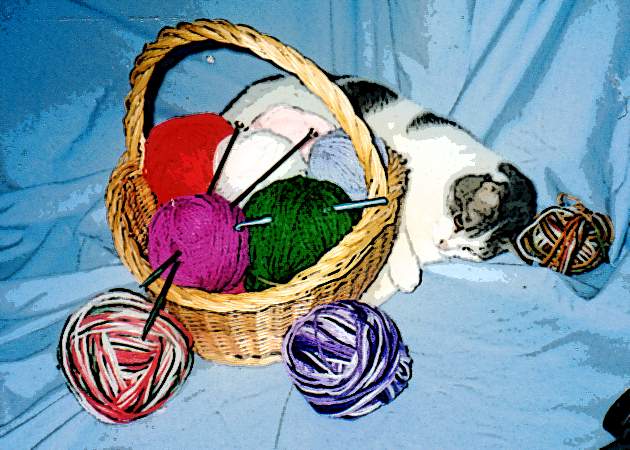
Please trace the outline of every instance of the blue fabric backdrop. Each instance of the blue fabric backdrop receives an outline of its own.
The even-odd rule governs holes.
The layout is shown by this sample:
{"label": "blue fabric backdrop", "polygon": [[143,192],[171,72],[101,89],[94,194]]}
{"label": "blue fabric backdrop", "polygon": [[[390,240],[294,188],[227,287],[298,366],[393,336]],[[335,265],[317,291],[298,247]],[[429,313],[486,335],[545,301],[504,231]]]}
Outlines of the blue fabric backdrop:
{"label": "blue fabric backdrop", "polygon": [[[599,424],[608,406],[630,383],[630,263],[626,256],[629,211],[630,81],[630,4],[625,0],[561,1],[505,0],[361,1],[143,1],[4,1],[0,7],[0,50],[3,57],[0,99],[0,448],[348,448],[597,448],[610,440]],[[221,366],[197,359],[190,379],[164,410],[126,427],[103,425],[83,411],[68,391],[55,367],[55,347],[64,318],[95,293],[117,286],[134,287],[133,280],[116,256],[106,222],[103,197],[107,179],[124,147],[121,121],[128,74],[143,44],[154,39],[161,27],[201,17],[219,17],[253,26],[293,46],[332,73],[354,74],[384,82],[441,114],[452,116],[496,151],[518,164],[536,182],[540,207],[553,204],[557,191],[568,191],[613,218],[616,230],[610,265],[571,281],[545,269],[525,266],[512,256],[503,256],[485,264],[444,264],[431,267],[416,293],[397,296],[384,307],[397,322],[415,360],[412,384],[395,403],[351,424],[317,416],[294,390],[280,365],[250,369]],[[248,82],[276,72],[275,67],[249,56],[218,49],[189,56],[167,74],[156,101],[156,121],[191,112],[218,111]]]}

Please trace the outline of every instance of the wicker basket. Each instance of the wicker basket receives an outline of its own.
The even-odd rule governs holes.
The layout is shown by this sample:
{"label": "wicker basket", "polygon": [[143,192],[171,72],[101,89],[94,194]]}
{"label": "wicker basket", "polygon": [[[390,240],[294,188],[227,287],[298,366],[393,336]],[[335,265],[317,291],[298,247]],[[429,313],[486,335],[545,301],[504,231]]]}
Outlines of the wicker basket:
{"label": "wicker basket", "polygon": [[[146,258],[147,228],[156,209],[156,200],[142,175],[144,145],[145,139],[143,135],[145,91],[156,65],[171,49],[191,43],[208,40],[243,48],[299,77],[306,87],[322,99],[351,138],[366,172],[370,196],[386,196],[389,200],[387,205],[364,210],[362,219],[340,243],[329,251],[313,266],[299,273],[288,283],[260,292],[237,294],[213,294],[197,289],[172,286],[167,296],[167,309],[178,317],[194,336],[196,352],[206,359],[237,365],[260,365],[279,361],[282,338],[293,321],[318,305],[341,299],[358,298],[375,278],[390,251],[396,230],[399,207],[406,183],[406,171],[399,156],[391,150],[387,178],[371,140],[370,134],[364,122],[356,116],[350,103],[341,90],[311,61],[274,38],[243,25],[235,25],[223,20],[199,20],[160,30],[157,40],[147,45],[137,59],[130,77],[131,90],[126,99],[127,112],[124,121],[126,148],[111,176],[106,195],[108,218],[115,246],[122,260],[137,280],[145,279],[152,271]],[[155,296],[163,286],[161,278],[149,288]]]}

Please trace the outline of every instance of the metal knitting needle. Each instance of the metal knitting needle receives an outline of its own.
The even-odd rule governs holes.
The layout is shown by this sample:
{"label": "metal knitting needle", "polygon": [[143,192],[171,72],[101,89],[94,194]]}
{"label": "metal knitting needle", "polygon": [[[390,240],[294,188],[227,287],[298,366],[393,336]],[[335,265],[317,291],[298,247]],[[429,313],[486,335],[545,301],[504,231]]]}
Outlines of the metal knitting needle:
{"label": "metal knitting needle", "polygon": [[239,231],[244,227],[252,226],[261,225],[267,224],[272,222],[272,218],[269,216],[265,216],[261,218],[248,221],[241,222],[235,225],[234,230]]}
{"label": "metal knitting needle", "polygon": [[318,133],[312,128],[310,128],[307,134],[292,148],[283,156],[269,169],[239,195],[236,199],[231,202],[231,206],[235,206],[250,194],[257,185],[268,177],[279,167],[290,158],[293,153],[294,153],[313,137],[317,137]]}
{"label": "metal knitting needle", "polygon": [[[340,211],[364,208],[385,205],[389,202],[386,197],[377,197],[377,198],[362,200],[355,201],[333,205],[332,208],[335,211]],[[330,211],[326,207],[325,212]]]}
{"label": "metal knitting needle", "polygon": [[166,299],[166,296],[173,282],[176,273],[181,263],[178,259],[173,264],[171,269],[163,286],[148,317],[143,330],[142,336],[142,340],[145,340],[159,313],[163,307]]}
{"label": "metal knitting needle", "polygon": [[[325,207],[324,212],[330,212],[331,209],[335,211],[342,211],[356,209],[361,209],[371,207],[386,205],[388,202],[387,198],[383,197],[377,197],[372,199],[361,200],[338,204],[326,209]],[[243,227],[270,224],[272,221],[272,216],[264,216],[264,217],[247,221],[241,222],[235,225],[234,229],[239,232]]]}

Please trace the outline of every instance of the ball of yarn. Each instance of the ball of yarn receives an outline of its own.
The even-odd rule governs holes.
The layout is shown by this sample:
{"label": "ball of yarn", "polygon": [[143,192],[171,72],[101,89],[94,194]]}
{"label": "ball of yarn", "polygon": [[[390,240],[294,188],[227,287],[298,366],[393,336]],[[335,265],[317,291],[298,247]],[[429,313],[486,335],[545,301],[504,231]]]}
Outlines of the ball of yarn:
{"label": "ball of yarn", "polygon": [[340,301],[314,308],[309,314],[295,321],[283,340],[282,353],[283,361],[291,379],[316,412],[338,418],[352,419],[365,415],[394,400],[407,386],[412,374],[412,360],[396,325],[386,314],[378,309],[356,301]]}
{"label": "ball of yarn", "polygon": [[250,259],[252,263],[247,272],[245,286],[248,291],[260,291],[278,284],[286,283],[297,273],[315,264],[328,250],[336,245],[351,229],[361,216],[361,210],[338,211],[326,210],[336,204],[350,201],[341,188],[329,182],[298,176],[284,180],[279,180],[254,194],[244,208],[245,215],[250,219],[272,216],[272,221],[269,225],[250,227]]}
{"label": "ball of yarn", "polygon": [[[148,256],[151,266],[155,269],[163,263],[177,250],[181,250],[181,264],[174,278],[174,283],[180,286],[198,288],[211,292],[239,293],[244,291],[243,284],[243,276],[249,263],[248,248],[249,230],[234,231],[234,225],[246,219],[239,206],[231,206],[229,202],[219,195],[213,193],[179,197],[166,203],[156,212],[149,226]],[[161,276],[166,278],[167,271]]]}
{"label": "ball of yarn", "polygon": [[151,130],[145,144],[145,152],[143,170],[143,175],[152,191],[157,195],[159,205],[178,196],[199,194],[206,191],[213,175],[213,159],[217,145],[227,136],[233,134],[233,127],[220,115],[209,113],[203,113],[173,118],[157,125]]}
{"label": "ball of yarn", "polygon": [[[561,273],[568,275],[584,273],[594,269],[604,262],[608,262],[608,250],[614,239],[614,230],[612,222],[608,216],[590,211],[577,198],[561,193],[556,200],[559,205],[548,208],[538,215],[535,221],[522,231],[516,240],[516,247],[519,254],[526,262],[539,264]],[[566,199],[576,202],[571,205],[566,205]]]}
{"label": "ball of yarn", "polygon": [[[342,130],[335,130],[316,139],[311,150],[307,174],[311,177],[322,180],[328,180],[340,186],[349,196],[353,201],[367,198],[367,190],[364,171],[357,156],[353,145],[348,135]],[[386,168],[388,164],[387,150],[384,143],[380,138],[376,138],[374,143]]]}
{"label": "ball of yarn", "polygon": [[[248,130],[239,134],[229,154],[217,183],[215,191],[230,201],[235,199],[289,151],[293,145],[289,140],[268,130]],[[296,152],[267,178],[256,186],[254,192],[261,189],[276,180],[306,173],[306,164]],[[219,144],[215,156],[214,165],[215,171],[219,164],[229,141],[229,136]],[[246,203],[250,195],[243,199],[242,205]]]}
{"label": "ball of yarn", "polygon": [[[290,140],[291,145],[295,145],[306,135],[311,127],[320,135],[325,134],[334,129],[334,125],[318,115],[313,113],[307,112],[298,107],[286,105],[275,105],[254,119],[249,127],[254,130],[267,129]],[[311,139],[302,146],[300,150],[304,160],[308,160],[310,151],[315,139]]]}
{"label": "ball of yarn", "polygon": [[65,376],[68,386],[83,407],[101,421],[112,423],[125,423],[145,416],[160,408],[172,396],[187,377],[193,364],[192,337],[175,317],[165,311],[161,311],[145,340],[141,338],[144,325],[153,305],[141,295],[122,289],[100,294],[69,317],[62,331],[57,354],[60,368]]}

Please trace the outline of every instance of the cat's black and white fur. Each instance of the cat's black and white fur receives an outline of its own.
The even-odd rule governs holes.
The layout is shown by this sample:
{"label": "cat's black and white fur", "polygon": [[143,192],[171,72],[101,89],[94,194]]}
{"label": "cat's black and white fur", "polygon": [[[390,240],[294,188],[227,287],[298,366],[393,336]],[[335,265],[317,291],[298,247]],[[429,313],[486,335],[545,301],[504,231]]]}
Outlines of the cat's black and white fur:
{"label": "cat's black and white fur", "polygon": [[[536,211],[536,194],[532,182],[515,167],[477,141],[470,133],[451,120],[440,117],[397,94],[387,87],[365,80],[349,77],[340,77],[334,79],[350,100],[357,114],[365,120],[372,132],[405,158],[410,171],[408,189],[402,204],[400,228],[386,265],[362,300],[374,305],[381,304],[397,291],[411,292],[421,283],[422,266],[454,257],[476,261],[485,260],[512,248],[511,241],[520,230],[530,222]],[[247,124],[270,107],[279,104],[294,106],[318,115],[335,124],[335,119],[320,99],[309,91],[294,77],[275,76],[252,84],[230,103],[222,114],[230,121],[239,120]]]}

